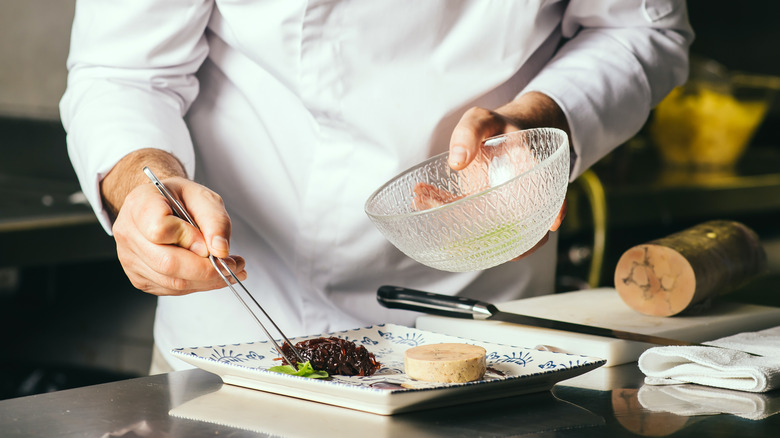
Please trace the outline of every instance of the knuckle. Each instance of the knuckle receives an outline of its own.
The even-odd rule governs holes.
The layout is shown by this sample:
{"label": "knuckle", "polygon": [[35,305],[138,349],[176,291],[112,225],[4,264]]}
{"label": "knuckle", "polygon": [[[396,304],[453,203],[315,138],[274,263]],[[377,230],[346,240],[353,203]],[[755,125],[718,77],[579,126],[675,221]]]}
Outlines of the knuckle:
{"label": "knuckle", "polygon": [[112,227],[112,233],[116,241],[120,242],[125,242],[129,240],[130,233],[129,228],[125,226],[124,221],[117,219]]}
{"label": "knuckle", "polygon": [[177,271],[178,267],[178,260],[167,251],[160,255],[157,261],[158,272],[164,275],[170,276],[173,273]]}
{"label": "knuckle", "polygon": [[165,242],[166,238],[170,231],[168,226],[164,222],[160,221],[154,221],[150,223],[145,231],[145,236],[146,234],[148,240],[155,243]]}
{"label": "knuckle", "polygon": [[173,277],[167,277],[165,283],[167,283],[163,285],[165,288],[176,292],[180,294],[188,291],[189,283],[187,280],[181,278]]}
{"label": "knuckle", "polygon": [[142,277],[128,274],[128,278],[130,281],[133,287],[144,292],[151,293],[153,290],[153,283]]}
{"label": "knuckle", "polygon": [[209,202],[224,206],[224,202],[222,197],[217,193],[205,187],[201,187],[199,195],[200,196],[205,199]]}
{"label": "knuckle", "polygon": [[482,121],[488,119],[493,119],[494,115],[493,111],[487,109],[479,106],[475,106],[468,109],[466,113],[469,118],[479,121]]}
{"label": "knuckle", "polygon": [[471,115],[480,115],[488,111],[484,108],[479,106],[471,106],[466,112],[466,114]]}

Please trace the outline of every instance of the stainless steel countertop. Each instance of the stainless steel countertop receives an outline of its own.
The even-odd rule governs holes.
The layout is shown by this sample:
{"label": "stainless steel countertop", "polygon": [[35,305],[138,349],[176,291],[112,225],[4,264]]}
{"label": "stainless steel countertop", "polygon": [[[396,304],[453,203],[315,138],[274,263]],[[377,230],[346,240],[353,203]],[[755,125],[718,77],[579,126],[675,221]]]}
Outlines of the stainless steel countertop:
{"label": "stainless steel countertop", "polygon": [[[601,368],[558,384],[550,391],[484,402],[390,416],[382,416],[335,407],[223,384],[218,376],[199,370],[190,370],[32,396],[0,401],[0,429],[3,437],[63,436],[68,437],[185,437],[216,436],[245,437],[256,436],[311,437],[479,437],[534,436],[576,437],[652,436],[699,437],[775,437],[780,429],[780,415],[754,420],[726,414],[697,416],[656,411],[644,407],[637,396],[642,386],[642,376],[635,363],[609,368]],[[730,400],[734,407],[753,406],[753,416],[765,415],[780,408],[780,392],[760,395],[725,391],[716,398]],[[666,404],[665,409],[681,413],[684,403]]]}

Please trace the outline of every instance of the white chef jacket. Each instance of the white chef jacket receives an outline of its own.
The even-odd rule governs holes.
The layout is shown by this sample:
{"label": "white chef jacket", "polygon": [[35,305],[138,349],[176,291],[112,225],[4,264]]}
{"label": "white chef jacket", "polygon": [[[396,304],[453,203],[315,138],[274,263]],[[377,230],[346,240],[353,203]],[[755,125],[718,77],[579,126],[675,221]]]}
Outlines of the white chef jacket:
{"label": "white chef jacket", "polygon": [[[385,322],[413,325],[416,313],[382,308],[374,300],[377,286],[391,284],[500,302],[554,291],[555,239],[531,257],[481,272],[450,274],[419,265],[391,246],[367,219],[362,206],[372,191],[404,169],[447,148],[452,129],[465,110],[475,105],[493,109],[532,89],[547,94],[559,104],[569,120],[575,155],[572,178],[639,130],[653,105],[687,76],[687,49],[693,37],[683,0],[562,1],[332,0],[78,0],[73,27],[68,86],[60,107],[71,159],[85,194],[108,232],[111,225],[98,193],[99,181],[124,154],[153,146],[173,153],[181,160],[190,176],[222,195],[232,220],[231,252],[246,257],[248,278],[245,284],[288,335],[315,334]],[[226,289],[158,299],[154,340],[166,355],[170,348],[263,340],[263,334],[230,292]],[[187,366],[168,354],[167,358],[176,369]]]}

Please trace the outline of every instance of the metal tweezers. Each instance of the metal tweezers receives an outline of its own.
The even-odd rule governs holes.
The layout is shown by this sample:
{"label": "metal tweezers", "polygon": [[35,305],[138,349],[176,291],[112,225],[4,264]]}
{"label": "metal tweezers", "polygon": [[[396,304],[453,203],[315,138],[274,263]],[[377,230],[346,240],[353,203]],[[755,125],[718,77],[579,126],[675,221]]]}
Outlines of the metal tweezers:
{"label": "metal tweezers", "polygon": [[[217,264],[217,261],[224,269],[243,290],[246,294],[263,314],[290,347],[293,353],[300,363],[306,362],[305,361],[292,343],[237,277],[223,259],[215,257],[209,253],[208,258],[220,276],[237,298],[244,306],[258,324],[277,350],[292,367],[294,362],[287,356],[279,345],[247,303],[233,286],[229,280]],[[148,167],[144,167],[143,171],[152,181],[158,190],[167,200],[176,216],[188,222],[197,229],[200,229],[180,203],[175,199],[165,186],[154,174]]]}

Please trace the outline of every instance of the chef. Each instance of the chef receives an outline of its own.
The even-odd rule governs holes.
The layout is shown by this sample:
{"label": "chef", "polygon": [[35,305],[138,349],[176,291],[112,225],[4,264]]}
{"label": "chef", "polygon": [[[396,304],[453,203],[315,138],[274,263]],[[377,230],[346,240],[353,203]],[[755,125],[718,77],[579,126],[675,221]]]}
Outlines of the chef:
{"label": "chef", "polygon": [[[180,0],[77,0],[69,60],[68,88],[60,103],[70,156],[82,187],[104,228],[115,237],[119,260],[134,287],[159,296],[154,327],[156,372],[189,367],[167,352],[174,347],[232,343],[263,339],[255,322],[227,289],[206,257],[209,252],[225,260],[287,335],[316,334],[385,322],[413,325],[415,313],[381,308],[374,298],[378,285],[391,284],[500,302],[554,291],[555,236],[522,259],[480,272],[444,273],[413,262],[388,243],[367,219],[362,206],[369,194],[392,176],[432,155],[449,150],[451,168],[461,169],[474,157],[482,139],[503,132],[532,127],[558,127],[569,133],[572,149],[571,180],[639,130],[654,105],[686,78],[688,49],[693,37],[683,0],[498,1]],[[178,219],[141,170],[148,165],[180,199],[201,229],[197,230]]]}

